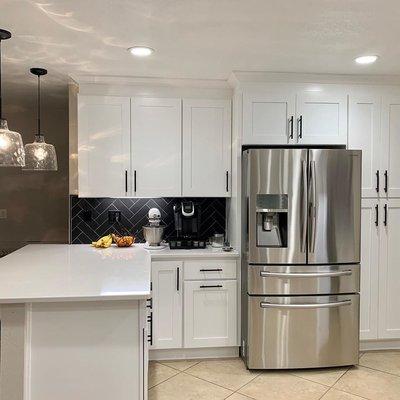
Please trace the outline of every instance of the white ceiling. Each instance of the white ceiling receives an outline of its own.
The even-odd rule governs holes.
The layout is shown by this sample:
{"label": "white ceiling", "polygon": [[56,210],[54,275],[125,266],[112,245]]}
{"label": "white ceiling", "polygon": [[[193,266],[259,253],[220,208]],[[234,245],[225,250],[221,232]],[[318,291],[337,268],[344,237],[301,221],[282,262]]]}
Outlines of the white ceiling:
{"label": "white ceiling", "polygon": [[[400,37],[400,0],[102,0],[0,0],[0,27],[11,30],[14,37],[3,44],[5,78],[7,83],[22,86],[27,78],[34,84],[28,73],[30,66],[44,67],[49,69],[48,83],[66,82],[68,75],[101,75],[212,79],[226,80],[232,70],[362,74],[400,74],[400,46],[396,45]],[[153,47],[157,52],[148,59],[133,58],[125,49],[130,46],[143,44]],[[354,57],[364,54],[377,54],[381,57],[375,65],[359,66],[353,62]]]}

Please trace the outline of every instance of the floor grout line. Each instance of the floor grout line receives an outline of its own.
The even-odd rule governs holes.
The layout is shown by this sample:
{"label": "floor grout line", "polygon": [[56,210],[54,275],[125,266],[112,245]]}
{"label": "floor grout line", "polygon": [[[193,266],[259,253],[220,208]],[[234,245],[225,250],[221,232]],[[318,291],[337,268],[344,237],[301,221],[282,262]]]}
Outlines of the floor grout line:
{"label": "floor grout line", "polygon": [[211,382],[207,380],[191,374],[190,373],[186,373],[186,371],[182,371],[181,373],[187,375],[191,377],[196,378],[203,381],[216,386],[232,392],[230,395],[233,395],[231,394],[236,393],[231,389],[229,389],[225,387],[214,382]]}
{"label": "floor grout line", "polygon": [[380,370],[378,369],[363,365],[360,364],[356,366],[359,367],[368,369],[378,372],[390,375],[395,377],[400,378],[400,375],[385,371]]}
{"label": "floor grout line", "polygon": [[[201,360],[197,361],[193,361],[191,362],[195,362],[195,364],[183,370],[181,370],[172,366],[164,364],[164,362],[179,361],[184,361],[182,360],[165,360],[163,361],[156,361],[156,362],[165,366],[171,368],[180,372],[183,372],[201,363],[203,361]],[[186,361],[188,360],[183,360]]]}
{"label": "floor grout line", "polygon": [[352,395],[353,396],[359,397],[360,399],[369,400],[373,400],[369,398],[368,398],[355,394],[351,392],[348,392],[344,390],[331,387],[319,400],[323,399],[323,398],[329,391],[333,390],[348,394]]}

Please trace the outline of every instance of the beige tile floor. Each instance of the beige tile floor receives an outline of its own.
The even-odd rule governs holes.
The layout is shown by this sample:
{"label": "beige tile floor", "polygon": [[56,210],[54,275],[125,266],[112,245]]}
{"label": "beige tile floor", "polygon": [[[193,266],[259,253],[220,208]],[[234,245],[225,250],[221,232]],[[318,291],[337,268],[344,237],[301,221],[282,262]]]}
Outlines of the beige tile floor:
{"label": "beige tile floor", "polygon": [[400,351],[377,351],[361,354],[358,367],[321,369],[316,370],[264,371],[249,372],[240,359],[164,361],[150,363],[149,372],[149,400],[309,400],[400,400]]}

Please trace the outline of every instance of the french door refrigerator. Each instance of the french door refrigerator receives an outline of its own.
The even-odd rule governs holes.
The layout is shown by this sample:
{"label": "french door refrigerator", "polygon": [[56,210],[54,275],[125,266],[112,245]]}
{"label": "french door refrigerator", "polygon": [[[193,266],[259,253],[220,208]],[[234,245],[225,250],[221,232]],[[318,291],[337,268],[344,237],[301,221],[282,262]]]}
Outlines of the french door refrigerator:
{"label": "french door refrigerator", "polygon": [[243,247],[242,268],[242,355],[249,369],[310,368],[358,364],[359,334],[360,228],[361,208],[361,152],[336,148],[256,148],[243,151],[242,190],[242,243]]}

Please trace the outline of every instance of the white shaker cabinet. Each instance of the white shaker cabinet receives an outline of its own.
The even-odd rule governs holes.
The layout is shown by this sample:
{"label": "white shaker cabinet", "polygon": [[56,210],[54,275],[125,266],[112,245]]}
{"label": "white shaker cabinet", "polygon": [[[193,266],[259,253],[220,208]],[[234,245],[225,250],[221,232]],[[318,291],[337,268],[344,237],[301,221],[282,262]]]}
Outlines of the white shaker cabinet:
{"label": "white shaker cabinet", "polygon": [[379,338],[386,339],[400,339],[400,314],[399,310],[400,298],[400,233],[400,199],[391,199],[386,201],[380,200],[380,212],[382,213],[381,222],[381,232],[379,289]]}
{"label": "white shaker cabinet", "polygon": [[78,95],[78,171],[79,197],[123,197],[130,194],[129,176],[130,166],[130,98],[124,97],[98,96],[88,96]]}
{"label": "white shaker cabinet", "polygon": [[231,192],[231,101],[227,100],[183,99],[183,196],[229,197]]}
{"label": "white shaker cabinet", "polygon": [[294,138],[295,132],[295,112],[296,96],[295,91],[281,87],[275,88],[270,87],[262,92],[251,90],[245,91],[243,95],[243,144],[287,144]]}
{"label": "white shaker cabinet", "polygon": [[349,95],[349,119],[348,148],[353,149],[362,150],[362,197],[378,197],[384,188],[380,181],[381,137],[381,128],[380,124],[381,108],[381,96],[372,94],[366,95]]}
{"label": "white shaker cabinet", "polygon": [[296,97],[296,131],[298,144],[347,144],[347,93],[343,90],[331,90],[325,86],[321,90],[309,91],[304,90],[298,93]]}
{"label": "white shaker cabinet", "polygon": [[394,97],[384,96],[382,104],[382,157],[381,168],[383,179],[381,186],[383,190],[383,196],[392,197],[400,197],[400,159],[399,155],[400,145],[400,96]]}
{"label": "white shaker cabinet", "polygon": [[360,284],[360,339],[378,339],[378,298],[379,258],[380,222],[379,215],[379,201],[374,199],[362,199],[361,224],[362,228],[361,235],[361,267],[360,271],[361,275]]}
{"label": "white shaker cabinet", "polygon": [[181,99],[169,98],[146,98],[136,97],[131,99],[131,120],[132,140],[131,144],[132,162],[132,177],[133,184],[132,195],[139,197],[168,197],[181,196]]}
{"label": "white shaker cabinet", "polygon": [[151,349],[161,349],[178,348],[182,347],[182,291],[183,287],[182,282],[182,261],[152,261],[152,300],[153,312],[152,331],[153,341]]}
{"label": "white shaker cabinet", "polygon": [[222,280],[220,281],[185,281],[184,286],[184,348],[190,348],[229,346],[237,346],[237,284],[236,280]]}

